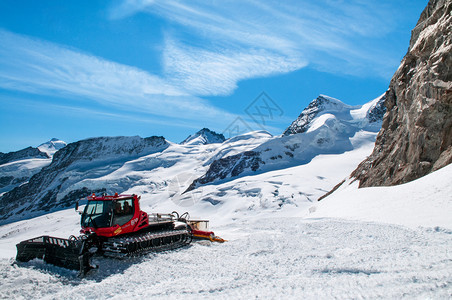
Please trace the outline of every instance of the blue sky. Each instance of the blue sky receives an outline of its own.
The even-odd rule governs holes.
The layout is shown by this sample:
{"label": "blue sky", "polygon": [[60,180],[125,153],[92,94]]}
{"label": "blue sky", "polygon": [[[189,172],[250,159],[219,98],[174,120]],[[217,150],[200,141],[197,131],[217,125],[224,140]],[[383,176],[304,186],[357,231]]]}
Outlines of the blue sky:
{"label": "blue sky", "polygon": [[379,96],[387,89],[390,80],[407,50],[411,31],[428,1],[410,0],[352,0],[244,1],[240,0],[204,1],[141,0],[109,1],[103,0],[69,1],[43,0],[39,1],[1,0],[0,5],[0,152],[7,152],[38,145],[54,137],[70,142],[97,136],[138,135],[143,137],[161,135],[174,142],[178,142],[205,126],[229,137],[237,129],[264,129],[276,135],[281,133],[315,97],[322,93],[353,105],[362,104]]}

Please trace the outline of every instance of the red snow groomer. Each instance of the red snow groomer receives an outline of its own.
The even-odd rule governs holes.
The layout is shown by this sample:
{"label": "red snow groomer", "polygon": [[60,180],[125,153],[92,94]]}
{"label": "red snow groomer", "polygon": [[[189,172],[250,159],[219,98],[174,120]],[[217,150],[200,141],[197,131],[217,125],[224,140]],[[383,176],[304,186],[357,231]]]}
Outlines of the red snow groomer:
{"label": "red snow groomer", "polygon": [[[207,230],[208,220],[189,220],[189,214],[185,213],[180,216],[176,211],[170,214],[149,214],[140,210],[139,199],[138,195],[128,195],[98,196],[94,195],[86,198],[87,202],[81,215],[81,233],[79,237],[71,236],[67,239],[46,236],[42,236],[23,241],[16,245],[17,249],[16,260],[25,262],[35,258],[40,258],[49,263],[71,269],[79,270],[80,274],[84,275],[90,270],[97,267],[90,262],[93,255],[100,254],[108,257],[121,258],[140,255],[147,252],[172,249],[190,244],[193,238],[201,238],[224,243],[224,240],[215,236],[213,232]],[[75,209],[78,210],[78,201]]]}

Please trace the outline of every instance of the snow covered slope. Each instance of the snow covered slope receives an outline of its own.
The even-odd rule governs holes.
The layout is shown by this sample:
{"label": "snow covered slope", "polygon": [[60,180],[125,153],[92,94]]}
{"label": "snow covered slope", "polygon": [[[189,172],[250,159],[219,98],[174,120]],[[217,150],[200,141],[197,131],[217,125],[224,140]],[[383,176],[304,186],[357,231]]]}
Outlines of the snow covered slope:
{"label": "snow covered slope", "polygon": [[[366,210],[360,208],[359,196],[348,204],[343,200],[354,193],[354,187],[344,188],[344,199],[333,198],[323,200],[314,212],[313,203],[298,207],[294,204],[281,209],[254,210],[240,201],[256,205],[265,204],[265,197],[258,197],[250,190],[245,198],[229,189],[223,205],[214,205],[205,200],[185,208],[192,213],[212,220],[212,230],[230,241],[223,244],[195,243],[189,247],[177,250],[150,254],[139,258],[124,260],[96,258],[101,268],[83,279],[76,277],[76,272],[44,264],[39,260],[23,263],[14,263],[15,244],[22,240],[44,234],[66,237],[77,232],[79,228],[79,217],[72,208],[28,220],[0,226],[0,271],[2,279],[0,298],[63,298],[67,299],[102,298],[200,298],[278,298],[282,296],[295,299],[352,298],[419,298],[448,299],[451,293],[452,263],[450,256],[452,223],[443,223],[451,211],[450,190],[445,183],[450,179],[452,167],[450,166],[425,177],[411,186],[368,189],[362,196],[373,194],[377,197],[392,196],[380,207],[365,204]],[[410,211],[416,218],[404,223],[413,228],[389,224],[371,222],[379,215],[396,215],[400,204],[408,204],[407,191],[421,192],[424,188],[426,194],[432,191],[442,209],[436,209],[437,222],[424,222],[419,213],[428,208],[432,199],[428,197]],[[346,163],[350,158],[343,155],[319,156],[310,163],[311,173],[324,166],[323,172],[328,173],[328,165],[336,160]],[[298,183],[303,188],[303,174],[309,171],[300,166],[289,173],[268,175],[267,180],[272,181],[291,178],[290,185]],[[145,210],[152,204],[161,209],[165,207],[178,210],[182,208],[169,199],[162,203],[154,203],[150,194],[142,202]],[[256,182],[242,178],[236,179],[237,191],[244,191],[248,182],[252,190],[263,175],[255,176]],[[343,211],[352,211],[363,214],[359,221],[340,219],[341,215],[350,219]],[[404,199],[399,204],[391,205],[394,199]],[[219,185],[218,193],[227,185]],[[317,184],[314,179],[306,185]],[[282,192],[281,197],[292,198]],[[429,225],[422,229],[416,225]],[[307,179],[314,174],[306,174]]]}
{"label": "snow covered slope", "polygon": [[411,182],[393,187],[375,187],[358,189],[358,181],[353,182],[350,186],[347,181],[335,192],[321,201],[316,207],[316,212],[312,214],[313,218],[325,217],[382,222],[413,227],[421,226],[445,228],[452,231],[452,165],[449,165],[433,173]]}
{"label": "snow covered slope", "polygon": [[[161,137],[143,138],[137,137],[95,138],[72,143],[56,152],[52,163],[30,179],[28,183],[4,195],[0,200],[1,223],[9,222],[39,215],[74,205],[74,201],[95,192],[122,193],[132,190],[138,194],[162,194],[166,198],[170,197],[180,190],[178,184],[185,184],[185,190],[193,180],[205,173],[213,158],[220,158],[240,152],[249,150],[269,139],[271,135],[265,132],[252,132],[229,140],[221,144],[175,144],[167,141]],[[171,182],[178,182],[176,186]]]}
{"label": "snow covered slope", "polygon": [[28,158],[0,165],[0,196],[9,191],[27,182],[31,177],[37,173],[44,167],[51,163],[51,158]]}
{"label": "snow covered slope", "polygon": [[52,140],[42,144],[36,148],[29,147],[19,151],[7,153],[0,153],[0,197],[5,193],[27,182],[32,176],[36,174],[44,167],[51,163],[54,153],[66,145],[66,143],[57,139],[52,139]]}
{"label": "snow covered slope", "polygon": [[[69,299],[92,298],[220,298],[334,298],[448,298],[451,292],[452,264],[450,257],[452,221],[449,216],[452,206],[450,185],[452,165],[408,185],[386,188],[357,190],[355,184],[342,186],[336,193],[318,203],[318,198],[348,176],[358,163],[371,153],[377,132],[363,130],[350,130],[366,124],[373,102],[366,106],[348,108],[350,117],[344,121],[331,112],[318,114],[308,125],[305,132],[276,138],[263,131],[253,132],[227,140],[221,144],[174,144],[157,137],[148,141],[137,137],[102,138],[70,144],[55,154],[54,165],[57,175],[52,179],[51,166],[44,168],[41,179],[50,178],[46,185],[74,196],[85,188],[90,191],[103,187],[110,193],[117,192],[142,194],[141,207],[148,212],[188,211],[192,217],[211,219],[211,230],[230,241],[223,244],[194,243],[191,247],[121,261],[97,257],[100,269],[83,279],[77,278],[75,272],[44,264],[40,260],[24,263],[14,264],[15,243],[44,234],[67,237],[78,232],[80,216],[71,208],[0,226],[0,272],[3,276],[0,288],[0,298],[62,298]],[[263,145],[272,146],[264,160],[281,151],[293,152],[293,165],[287,160],[271,169],[203,185],[187,193],[183,193],[194,179],[206,173],[213,163],[260,149]],[[333,145],[342,147],[340,153],[318,154],[304,164],[298,164],[303,154],[296,153],[301,147],[290,150],[287,141],[307,141],[323,130],[323,135],[316,136],[317,140],[336,131]]]}
{"label": "snow covered slope", "polygon": [[[182,192],[188,189],[193,190],[201,185],[213,182],[217,184],[229,181],[234,178],[293,168],[308,163],[320,155],[333,154],[341,154],[372,145],[380,119],[372,119],[368,116],[384,99],[378,98],[362,106],[349,106],[335,99],[325,96],[321,96],[311,103],[308,110],[315,115],[305,126],[307,131],[297,134],[275,137],[264,131],[251,132],[221,142],[223,137],[207,129],[203,129],[180,144],[174,144],[161,137],[155,137],[144,139],[137,137],[92,138],[67,145],[55,153],[53,162],[14,190],[7,191],[0,197],[0,224],[31,217],[72,206],[77,199],[95,192],[122,193],[131,191],[138,194],[150,194],[161,202],[169,197],[178,202],[184,198]],[[339,177],[322,175],[309,172],[315,178],[319,176],[327,179],[318,181],[317,191],[327,191],[335,185],[332,180],[341,179],[347,175],[343,171]],[[306,192],[306,196],[296,198],[302,201],[316,200],[324,192],[295,191],[299,186],[295,184],[289,189],[293,195]],[[50,153],[65,144],[55,140],[40,146]],[[282,206],[291,202],[281,203],[280,196],[268,198],[272,207],[277,203]],[[205,197],[215,204],[220,200],[210,195]],[[202,189],[198,189],[190,194],[202,195]],[[237,192],[248,197],[248,192]],[[359,155],[361,160],[366,156]],[[270,190],[270,186],[262,191]]]}
{"label": "snow covered slope", "polygon": [[[359,132],[351,139],[353,150],[338,154],[318,155],[309,163],[247,176],[241,176],[227,181],[204,185],[185,193],[185,186],[181,186],[177,195],[167,202],[164,195],[143,195],[143,202],[150,206],[150,211],[168,211],[178,206],[189,211],[192,215],[211,218],[214,224],[220,224],[228,222],[233,219],[241,219],[245,216],[255,216],[272,215],[276,212],[284,212],[291,215],[311,207],[317,200],[321,196],[331,189],[338,182],[346,178],[356,165],[371,152],[376,133],[364,132]],[[136,192],[133,188],[130,192]]]}

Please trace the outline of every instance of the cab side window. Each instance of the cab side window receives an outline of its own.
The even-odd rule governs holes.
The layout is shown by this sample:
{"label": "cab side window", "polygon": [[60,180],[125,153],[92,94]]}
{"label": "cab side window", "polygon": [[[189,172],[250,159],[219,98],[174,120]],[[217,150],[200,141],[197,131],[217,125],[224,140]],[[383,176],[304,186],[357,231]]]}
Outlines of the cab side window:
{"label": "cab side window", "polygon": [[113,222],[114,226],[116,224],[121,226],[125,224],[132,219],[133,215],[133,203],[132,199],[125,199],[123,200],[117,200],[114,207],[114,218]]}

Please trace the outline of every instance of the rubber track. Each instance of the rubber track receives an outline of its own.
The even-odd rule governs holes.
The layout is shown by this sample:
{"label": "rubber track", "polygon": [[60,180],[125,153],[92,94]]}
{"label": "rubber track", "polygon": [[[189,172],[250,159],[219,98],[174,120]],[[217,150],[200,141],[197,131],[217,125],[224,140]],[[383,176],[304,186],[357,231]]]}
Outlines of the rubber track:
{"label": "rubber track", "polygon": [[190,244],[192,238],[186,229],[181,230],[173,230],[154,233],[145,233],[137,236],[112,238],[102,244],[102,249],[104,256],[118,258],[122,258],[138,256],[150,252],[161,251],[178,248]]}

